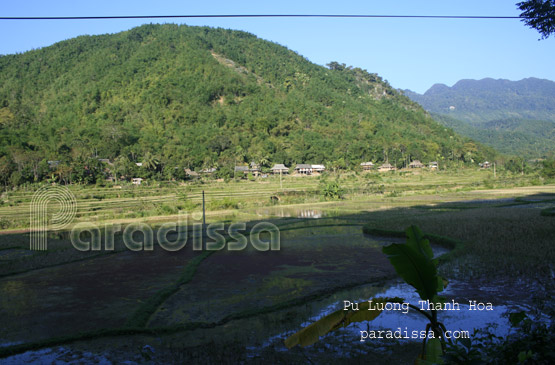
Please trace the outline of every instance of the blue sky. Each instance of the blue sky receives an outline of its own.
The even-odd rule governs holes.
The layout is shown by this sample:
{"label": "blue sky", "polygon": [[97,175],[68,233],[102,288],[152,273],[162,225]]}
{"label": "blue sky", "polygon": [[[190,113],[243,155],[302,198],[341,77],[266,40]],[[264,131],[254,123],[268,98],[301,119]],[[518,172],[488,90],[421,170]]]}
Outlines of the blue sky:
{"label": "blue sky", "polygon": [[[155,22],[159,23],[170,22],[245,30],[262,38],[279,43],[321,65],[334,61],[363,68],[377,73],[397,88],[423,92],[436,83],[451,85],[460,79],[503,78],[512,80],[533,77],[555,80],[555,37],[538,42],[540,35],[517,20],[391,19],[334,19],[278,18],[239,19],[110,20],[59,21],[0,21],[0,54],[10,54],[50,45],[62,40],[85,34],[115,33],[146,23]],[[381,1],[283,1],[279,2],[251,1],[136,1],[98,0],[93,2],[28,0],[24,1],[4,0],[0,12],[1,16],[158,15],[193,14],[261,14],[266,13],[295,14],[389,14],[412,15],[479,15],[518,16],[519,12],[514,4],[519,0],[463,0],[419,1],[413,0]]]}

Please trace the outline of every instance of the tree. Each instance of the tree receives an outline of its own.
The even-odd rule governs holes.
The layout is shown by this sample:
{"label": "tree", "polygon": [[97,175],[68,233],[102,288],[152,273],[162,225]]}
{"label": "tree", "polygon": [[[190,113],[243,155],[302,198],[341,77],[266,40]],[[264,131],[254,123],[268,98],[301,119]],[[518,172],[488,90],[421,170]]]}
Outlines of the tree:
{"label": "tree", "polygon": [[14,170],[14,168],[13,164],[8,157],[4,156],[0,157],[0,176],[2,176],[3,183],[7,190],[8,181],[10,176]]}
{"label": "tree", "polygon": [[153,155],[149,152],[148,152],[144,155],[143,159],[142,164],[143,162],[143,167],[149,170],[153,171],[157,171],[160,165],[160,162],[158,158]]}
{"label": "tree", "polygon": [[57,167],[56,171],[54,172],[54,176],[56,176],[60,184],[61,183],[62,183],[66,185],[70,183],[71,183],[71,176],[73,171],[73,167],[65,163],[60,163]]}
{"label": "tree", "polygon": [[345,63],[339,64],[338,62],[334,61],[331,62],[325,65],[331,70],[337,70],[342,71],[346,68],[346,64]]}
{"label": "tree", "polygon": [[555,159],[552,159],[548,160],[544,160],[542,163],[543,167],[541,171],[541,173],[544,177],[551,178],[555,178]]}
{"label": "tree", "polygon": [[132,173],[135,165],[126,157],[126,156],[122,155],[117,157],[114,161],[113,173],[115,177],[116,181],[120,178],[123,177],[126,179],[128,179]]}
{"label": "tree", "polygon": [[245,161],[246,153],[242,146],[238,145],[237,147],[236,145],[235,153],[236,157],[239,162],[239,163],[243,163]]}
{"label": "tree", "polygon": [[[40,181],[52,175],[46,165],[48,160],[58,161],[71,169],[68,174],[61,170],[64,180],[86,183],[93,176],[84,163],[90,156],[114,159],[121,155],[129,158],[109,167],[117,176],[159,178],[162,170],[177,179],[183,168],[216,168],[216,162],[233,170],[233,166],[255,161],[267,172],[271,161],[289,166],[293,162],[321,163],[326,160],[334,162],[332,167],[343,169],[367,156],[375,161],[385,147],[385,160],[405,159],[409,154],[422,159],[435,160],[450,134],[375,74],[333,61],[326,68],[316,65],[278,45],[238,32],[204,28],[164,26],[142,26],[128,33],[99,38],[93,37],[62,42],[59,49],[51,48],[0,59],[0,156],[7,155],[22,182]],[[234,62],[234,67],[242,72],[230,72],[228,66],[215,62],[210,50]],[[462,150],[463,141],[457,136],[447,151]],[[287,94],[280,86],[287,81],[292,87]],[[129,33],[132,40],[123,47],[121,42]],[[139,43],[140,38],[150,42],[146,48]],[[154,84],[150,78],[153,74],[160,76]],[[50,59],[48,68],[44,68],[44,59]],[[194,41],[174,43],[181,38]],[[63,83],[51,83],[58,79],[68,80]],[[139,170],[136,162],[144,162]],[[220,175],[228,176],[229,169]],[[168,64],[179,65],[167,69]],[[21,65],[27,70],[22,74]]]}
{"label": "tree", "polygon": [[520,158],[513,158],[506,162],[504,166],[506,170],[511,171],[511,172],[516,174],[517,173],[524,175],[524,173],[527,167],[525,160],[526,159]]}
{"label": "tree", "polygon": [[232,178],[234,174],[234,170],[230,167],[228,166],[224,166],[220,168],[214,174],[216,178],[220,178],[225,180],[227,181]]}
{"label": "tree", "polygon": [[270,163],[270,160],[268,156],[265,155],[261,157],[258,160],[260,167],[269,167]]}
{"label": "tree", "polygon": [[320,184],[320,188],[322,196],[327,199],[341,199],[343,196],[344,191],[343,190],[340,186],[337,180],[332,182],[328,182],[324,180],[322,180]]}
{"label": "tree", "polygon": [[551,34],[555,33],[555,1],[551,0],[529,0],[517,3],[518,8],[523,12],[519,15],[528,26],[537,30],[542,35],[542,39],[547,39]]}
{"label": "tree", "polygon": [[97,180],[103,179],[103,171],[104,167],[98,159],[93,157],[87,158],[79,158],[71,163],[71,169],[72,167],[71,176],[71,180],[79,183],[88,184],[93,184],[97,182]]}

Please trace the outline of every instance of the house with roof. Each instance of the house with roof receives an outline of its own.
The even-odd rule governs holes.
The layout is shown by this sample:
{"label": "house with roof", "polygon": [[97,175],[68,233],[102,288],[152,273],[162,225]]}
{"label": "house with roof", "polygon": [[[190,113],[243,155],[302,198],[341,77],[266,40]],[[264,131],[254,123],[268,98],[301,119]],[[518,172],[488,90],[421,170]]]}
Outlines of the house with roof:
{"label": "house with roof", "polygon": [[254,162],[250,162],[250,166],[240,165],[242,166],[235,166],[235,170],[234,168],[235,173],[242,173],[246,175],[251,172],[254,176],[259,176],[259,175],[261,171],[260,167]]}
{"label": "house with roof", "polygon": [[250,172],[255,176],[259,176],[261,172],[260,166],[253,161],[250,163],[250,167],[249,172]]}
{"label": "house with roof", "polygon": [[113,164],[109,159],[99,158],[97,156],[98,161],[105,164],[110,165],[112,166]]}
{"label": "house with roof", "polygon": [[47,161],[47,163],[50,169],[55,169],[59,166],[60,162],[59,160],[49,160],[51,161]]}
{"label": "house with roof", "polygon": [[283,164],[273,164],[275,165],[271,168],[271,172],[274,174],[288,174],[289,170],[290,169]]}
{"label": "house with roof", "polygon": [[213,167],[214,168],[207,168],[200,171],[201,173],[206,174],[211,174],[217,171],[217,168]]}
{"label": "house with roof", "polygon": [[395,166],[394,168],[390,163],[383,163],[378,169],[379,172],[383,172],[392,171],[396,170]]}
{"label": "house with roof", "polygon": [[249,170],[249,167],[247,166],[235,166],[234,171],[236,172],[234,173],[239,173],[248,174]]}
{"label": "house with roof", "polygon": [[297,164],[295,167],[295,173],[299,175],[311,175],[313,171],[312,165],[308,164]]}
{"label": "house with roof", "polygon": [[363,171],[369,171],[373,169],[374,168],[374,164],[371,162],[363,162],[359,165],[362,167]]}
{"label": "house with roof", "polygon": [[424,166],[419,160],[415,160],[413,161],[409,164],[409,168],[423,168]]}
{"label": "house with roof", "polygon": [[135,185],[141,185],[143,180],[142,178],[132,178],[132,184]]}
{"label": "house with roof", "polygon": [[184,169],[184,170],[187,176],[191,178],[198,178],[200,174],[188,168]]}
{"label": "house with roof", "polygon": [[428,168],[432,170],[437,169],[438,169],[438,162],[434,161],[428,164]]}
{"label": "house with roof", "polygon": [[312,166],[311,164],[312,172],[315,173],[321,173],[325,171],[325,166],[321,164],[313,164]]}
{"label": "house with roof", "polygon": [[491,163],[487,161],[484,162],[479,164],[481,168],[489,168],[491,167]]}

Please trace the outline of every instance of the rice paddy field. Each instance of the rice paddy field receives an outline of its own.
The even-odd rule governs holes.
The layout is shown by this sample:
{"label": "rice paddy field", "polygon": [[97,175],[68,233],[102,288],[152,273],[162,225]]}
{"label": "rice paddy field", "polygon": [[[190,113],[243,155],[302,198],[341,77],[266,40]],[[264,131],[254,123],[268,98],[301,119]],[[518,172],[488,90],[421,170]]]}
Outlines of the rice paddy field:
{"label": "rice paddy field", "polygon": [[[553,306],[553,264],[555,260],[555,218],[548,213],[555,205],[555,186],[529,176],[495,176],[487,170],[464,170],[458,173],[443,172],[349,175],[338,177],[344,198],[329,201],[322,197],[323,178],[273,178],[250,181],[174,183],[137,186],[69,187],[78,202],[75,223],[90,222],[97,225],[141,223],[150,225],[155,232],[164,223],[176,220],[180,211],[190,216],[185,247],[170,253],[155,242],[153,250],[132,251],[124,245],[121,233],[115,235],[114,250],[78,251],[72,246],[68,230],[48,233],[48,251],[29,251],[29,213],[33,189],[3,193],[0,214],[4,229],[0,237],[0,363],[43,362],[72,363],[216,363],[413,363],[419,352],[420,342],[393,340],[361,341],[357,329],[344,329],[326,336],[312,346],[286,349],[284,339],[331,310],[340,310],[344,300],[364,300],[390,292],[410,298],[411,287],[403,287],[381,248],[392,242],[403,242],[402,231],[413,224],[430,236],[434,247],[442,256],[439,272],[451,281],[448,296],[462,302],[472,299],[492,303],[495,311],[486,317],[466,318],[463,322],[472,327],[484,325],[489,317],[502,328],[507,326],[504,310],[542,308]],[[270,222],[279,228],[280,250],[258,251],[248,244],[246,250],[193,250],[195,232],[189,226],[202,220],[202,190],[206,197],[206,223],[223,223],[225,232],[232,223],[245,222],[245,236],[259,222]],[[391,327],[400,320],[384,318],[380,326]]]}
{"label": "rice paddy field", "polygon": [[[401,197],[403,201],[411,197],[409,205],[420,196],[440,196],[445,193],[460,193],[461,199],[472,199],[474,195],[464,194],[479,189],[508,188],[523,186],[543,186],[545,182],[536,176],[505,175],[498,173],[495,180],[492,171],[483,169],[464,169],[457,172],[449,171],[405,171],[393,173],[350,173],[317,177],[297,176],[284,176],[281,180],[277,175],[251,181],[244,179],[232,180],[228,182],[200,179],[185,183],[171,182],[144,182],[139,186],[128,183],[117,184],[107,183],[101,186],[72,185],[68,187],[77,200],[77,214],[74,222],[128,222],[147,218],[152,221],[167,219],[182,210],[190,213],[201,210],[202,194],[204,190],[207,212],[207,220],[221,220],[221,215],[251,213],[253,208],[270,206],[278,202],[282,205],[321,203],[323,199],[320,192],[325,181],[338,181],[347,201],[360,200],[378,202],[391,197]],[[13,230],[29,228],[29,211],[32,198],[38,186],[31,186],[12,191],[6,191],[0,195],[0,230]],[[486,189],[486,193],[478,193],[477,197],[488,195]]]}

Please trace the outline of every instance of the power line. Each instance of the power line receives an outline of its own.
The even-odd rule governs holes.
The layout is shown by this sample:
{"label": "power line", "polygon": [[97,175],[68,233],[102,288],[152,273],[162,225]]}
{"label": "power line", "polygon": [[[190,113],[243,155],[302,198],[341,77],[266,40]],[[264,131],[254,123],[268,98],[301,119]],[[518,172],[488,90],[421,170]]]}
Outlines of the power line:
{"label": "power line", "polygon": [[0,20],[100,20],[123,19],[153,19],[176,18],[409,18],[432,19],[522,19],[518,16],[486,16],[464,15],[390,15],[368,14],[205,14],[203,15],[125,15],[109,16],[63,16],[41,17],[0,17]]}

